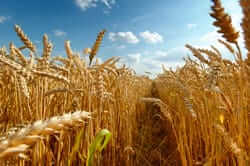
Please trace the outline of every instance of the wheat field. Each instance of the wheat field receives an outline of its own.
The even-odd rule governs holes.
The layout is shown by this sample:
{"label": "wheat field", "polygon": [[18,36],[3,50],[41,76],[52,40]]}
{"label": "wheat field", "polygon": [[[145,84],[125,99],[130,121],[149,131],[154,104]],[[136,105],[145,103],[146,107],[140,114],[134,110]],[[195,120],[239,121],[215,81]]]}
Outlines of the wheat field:
{"label": "wheat field", "polygon": [[147,76],[138,76],[133,69],[119,64],[119,58],[113,57],[99,64],[97,57],[106,29],[100,31],[92,47],[84,50],[89,59],[83,58],[80,53],[74,52],[69,40],[64,42],[66,57],[53,56],[53,45],[45,33],[43,37],[43,50],[42,55],[38,55],[36,47],[19,25],[15,25],[14,30],[24,45],[17,46],[10,42],[8,47],[0,47],[0,165],[7,166],[17,165],[22,166],[36,165],[41,166],[72,166],[82,165],[91,166],[196,166],[245,166],[250,165],[250,58],[250,2],[246,0],[239,0],[244,16],[241,23],[246,55],[243,55],[239,42],[240,32],[234,28],[230,15],[226,13],[220,0],[212,0],[210,16],[215,19],[213,25],[218,28],[218,32],[223,36],[224,40],[217,40],[221,45],[226,48],[234,60],[225,59],[220,50],[214,45],[210,49],[196,48],[189,44],[185,45],[193,55],[184,57],[185,65],[174,70],[167,69],[162,65],[162,72],[153,79]]}

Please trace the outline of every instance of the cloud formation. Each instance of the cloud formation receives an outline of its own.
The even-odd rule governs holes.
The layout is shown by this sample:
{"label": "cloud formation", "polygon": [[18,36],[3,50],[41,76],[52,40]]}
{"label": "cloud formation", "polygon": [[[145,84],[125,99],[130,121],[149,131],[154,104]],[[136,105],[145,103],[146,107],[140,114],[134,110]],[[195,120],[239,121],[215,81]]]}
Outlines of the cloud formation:
{"label": "cloud formation", "polygon": [[66,36],[67,34],[67,33],[61,30],[58,29],[53,31],[55,36],[60,37]]}
{"label": "cloud formation", "polygon": [[117,49],[125,49],[127,47],[124,45],[121,45],[117,46]]}
{"label": "cloud formation", "polygon": [[136,44],[140,41],[139,40],[132,32],[121,32],[113,33],[115,32],[110,32],[109,35],[109,39],[114,42],[115,41],[124,41],[131,44]]}
{"label": "cloud formation", "polygon": [[0,24],[3,23],[9,19],[9,17],[1,16],[0,17]]}
{"label": "cloud formation", "polygon": [[154,44],[163,42],[163,37],[159,34],[156,32],[151,32],[147,30],[148,31],[142,32],[140,33],[140,37],[142,37],[147,43]]}
{"label": "cloud formation", "polygon": [[134,54],[128,54],[127,58],[127,62],[131,64],[138,64],[140,62],[141,54],[140,53],[136,53]]}
{"label": "cloud formation", "polygon": [[114,0],[101,0],[101,2],[105,4],[108,8],[111,8],[111,5],[114,5],[116,1]]}
{"label": "cloud formation", "polygon": [[206,44],[215,42],[219,39],[222,39],[221,34],[220,34],[215,30],[216,31],[212,31],[205,34],[200,37],[200,40],[201,42]]}
{"label": "cloud formation", "polygon": [[197,24],[193,24],[189,23],[191,24],[187,24],[187,28],[190,30],[195,29],[197,26]]}
{"label": "cloud formation", "polygon": [[111,6],[115,4],[116,1],[114,0],[75,0],[76,5],[82,9],[84,11],[88,9],[89,8],[96,7],[98,2],[100,2],[104,4],[106,6],[111,9]]}
{"label": "cloud formation", "polygon": [[161,69],[162,63],[166,68],[170,68],[170,67],[174,69],[184,64],[184,62],[182,58],[187,55],[187,51],[189,51],[184,47],[176,47],[167,51],[163,50],[161,50],[149,51],[140,53],[140,52],[129,54],[123,57],[121,63],[124,63],[129,66],[135,69],[136,73],[140,74],[144,74],[145,72],[149,72],[154,74],[158,73],[159,74],[160,73],[162,68]]}

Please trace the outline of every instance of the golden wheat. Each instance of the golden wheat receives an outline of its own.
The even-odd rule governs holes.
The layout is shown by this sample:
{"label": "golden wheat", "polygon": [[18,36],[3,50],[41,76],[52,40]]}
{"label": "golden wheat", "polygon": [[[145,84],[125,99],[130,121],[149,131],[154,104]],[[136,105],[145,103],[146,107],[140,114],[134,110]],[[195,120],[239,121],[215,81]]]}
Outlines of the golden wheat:
{"label": "golden wheat", "polygon": [[36,48],[35,46],[25,34],[19,25],[15,25],[15,30],[18,36],[20,37],[21,41],[23,41],[23,42],[27,48],[28,48],[34,53],[36,52]]}
{"label": "golden wheat", "polygon": [[9,156],[13,153],[22,153],[26,151],[30,146],[47,135],[52,135],[52,134],[65,129],[69,127],[77,126],[80,123],[84,122],[85,119],[89,119],[91,115],[87,112],[83,111],[77,111],[77,112],[65,114],[61,116],[53,117],[48,120],[44,121],[40,121],[40,120],[35,122],[31,125],[26,126],[28,127],[23,128],[19,131],[10,135],[6,139],[1,141],[0,144],[0,158],[4,158]]}

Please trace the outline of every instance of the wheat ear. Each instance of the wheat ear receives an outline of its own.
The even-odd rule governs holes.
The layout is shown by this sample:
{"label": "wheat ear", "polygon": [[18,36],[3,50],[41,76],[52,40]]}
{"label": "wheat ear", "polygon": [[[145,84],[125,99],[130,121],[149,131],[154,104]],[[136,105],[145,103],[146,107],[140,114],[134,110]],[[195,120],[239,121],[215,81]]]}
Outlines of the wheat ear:
{"label": "wheat ear", "polygon": [[211,45],[211,47],[221,59],[222,55],[218,48],[214,47],[216,46]]}
{"label": "wheat ear", "polygon": [[186,44],[185,47],[189,49],[193,54],[193,56],[194,56],[200,60],[200,62],[204,63],[208,65],[210,65],[210,62],[202,56],[202,55],[199,51],[199,50],[195,48],[188,44]]}
{"label": "wheat ear", "polygon": [[1,55],[6,56],[7,54],[7,50],[5,46],[1,47],[0,48],[0,56],[3,56]]}
{"label": "wheat ear", "polygon": [[220,0],[212,0],[213,4],[212,9],[212,13],[210,13],[210,17],[211,16],[217,20],[212,24],[221,29],[216,32],[222,33],[224,38],[229,42],[235,44],[238,50],[238,51],[237,55],[239,60],[242,62],[242,54],[238,43],[237,40],[239,37],[239,31],[235,31],[237,30],[233,27],[232,22],[231,16],[226,13],[223,8]]}
{"label": "wheat ear", "polygon": [[225,46],[229,51],[230,52],[234,55],[235,54],[235,50],[234,49],[230,44],[231,43],[228,43],[220,39],[218,39],[218,42]]}
{"label": "wheat ear", "polygon": [[14,61],[9,59],[4,56],[1,56],[0,54],[0,62],[1,62],[6,65],[7,65],[11,68],[15,70],[18,70],[19,71],[23,69],[23,67],[19,64]]}
{"label": "wheat ear", "polygon": [[24,67],[27,63],[27,61],[25,57],[22,53],[20,49],[15,47],[16,46],[12,43],[10,43],[10,49],[13,54],[14,52],[14,55],[16,55]]}
{"label": "wheat ear", "polygon": [[15,30],[17,34],[23,42],[27,48],[28,48],[34,53],[36,52],[36,48],[35,46],[31,41],[25,34],[21,28],[20,26],[16,25],[15,26]]}
{"label": "wheat ear", "polygon": [[69,41],[65,41],[65,47],[66,53],[68,57],[68,59],[70,59],[71,60],[73,56],[73,52],[70,45],[70,41],[68,40]]}
{"label": "wheat ear", "polygon": [[93,59],[96,55],[99,48],[102,40],[106,31],[107,30],[102,30],[98,35],[96,40],[92,48],[89,56],[89,61],[90,59],[89,65],[91,65]]}
{"label": "wheat ear", "polygon": [[221,60],[221,58],[217,53],[207,49],[197,49],[198,51],[207,55],[211,62],[212,61],[216,61],[220,62]]}
{"label": "wheat ear", "polygon": [[90,114],[89,112],[81,111],[77,111],[73,113],[68,113],[61,116],[58,116],[50,118],[49,120],[43,121],[40,120],[33,123],[33,124],[21,129],[21,130],[15,133],[14,133],[7,138],[1,141],[0,144],[0,159],[5,158],[14,154],[18,153],[22,153],[28,150],[29,147],[41,139],[45,136],[51,135],[55,133],[65,129],[66,128],[77,126],[85,120],[90,118]]}
{"label": "wheat ear", "polygon": [[44,58],[48,60],[51,54],[53,48],[53,44],[50,42],[49,42],[47,34],[44,34],[43,39],[43,46],[44,44],[43,53],[43,58]]}
{"label": "wheat ear", "polygon": [[238,33],[232,25],[232,21],[230,16],[225,12],[220,0],[212,0],[213,4],[212,9],[212,13],[210,13],[210,17],[211,16],[217,20],[212,24],[220,28],[220,30],[218,30],[218,32],[223,34],[223,36],[227,41],[232,43],[236,43],[239,36],[239,31]]}

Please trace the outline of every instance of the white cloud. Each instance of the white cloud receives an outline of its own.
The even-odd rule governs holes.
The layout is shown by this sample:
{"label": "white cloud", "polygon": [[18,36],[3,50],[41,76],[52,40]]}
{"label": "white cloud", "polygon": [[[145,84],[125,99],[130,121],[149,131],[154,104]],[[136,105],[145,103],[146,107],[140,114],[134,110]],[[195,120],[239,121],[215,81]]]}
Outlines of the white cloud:
{"label": "white cloud", "polygon": [[166,63],[170,62],[174,61],[174,62],[178,61],[182,61],[182,58],[186,56],[188,52],[188,48],[187,50],[184,46],[180,46],[178,47],[172,48],[166,51],[164,51],[158,50],[152,53],[152,58],[153,60],[159,62],[157,63],[168,62]]}
{"label": "white cloud", "polygon": [[2,16],[0,16],[0,24],[3,23],[9,19],[10,19],[10,17]]}
{"label": "white cloud", "polygon": [[42,42],[39,40],[35,40],[34,43],[39,44]]}
{"label": "white cloud", "polygon": [[131,22],[134,23],[144,20],[150,16],[148,15],[139,15],[141,16],[137,16],[132,19]]}
{"label": "white cloud", "polygon": [[158,49],[155,53],[156,56],[164,57],[167,56],[167,52],[159,50]]}
{"label": "white cloud", "polygon": [[116,1],[114,0],[101,0],[101,2],[102,2],[109,8],[111,8],[111,5],[115,4]]}
{"label": "white cloud", "polygon": [[106,15],[109,15],[110,14],[110,10],[105,10],[102,12]]}
{"label": "white cloud", "polygon": [[54,30],[54,35],[60,37],[66,36],[67,33],[61,30],[57,29],[58,30]]}
{"label": "white cloud", "polygon": [[[232,61],[233,57],[231,53],[229,53],[229,52],[225,46],[218,42],[218,39],[220,39],[224,41],[227,41],[221,36],[223,35],[217,32],[218,29],[216,27],[216,30],[208,32],[198,38],[192,42],[188,43],[197,48],[203,48],[212,50],[211,49],[211,45],[215,46],[221,53],[224,58],[231,59]],[[245,57],[246,50],[244,47],[244,43],[243,34],[239,37],[238,42],[240,47],[243,54],[243,57]],[[235,46],[234,44],[230,44],[233,45],[231,46],[235,48]]]}
{"label": "white cloud", "polygon": [[[150,51],[146,50],[138,53],[128,55],[124,58],[127,64],[128,64],[139,74],[144,74],[146,71],[154,74],[161,73],[161,63],[167,68],[172,68],[174,69],[185,64],[182,58],[188,55],[193,55],[188,49],[183,46],[179,46],[168,50],[160,50]],[[224,58],[232,59],[231,55],[225,47],[216,40],[223,39],[221,34],[217,33],[218,28],[214,27],[212,30],[200,36],[196,39],[189,43],[193,46],[197,48],[204,48],[211,49],[211,44],[220,50]],[[237,30],[241,30],[240,24],[242,16],[241,10],[237,10],[239,9],[234,7],[239,3],[235,1],[233,5],[228,3],[228,6],[231,5],[231,9],[227,12],[232,16],[232,21]],[[197,24],[187,24],[187,29],[192,29],[197,28]],[[238,41],[242,47],[243,45],[243,39],[242,34]],[[151,32],[147,31],[147,35],[143,35],[148,37],[147,38],[151,39],[148,34],[151,34]],[[142,36],[143,31],[140,35]],[[245,51],[242,49],[243,53]],[[227,0],[228,2],[232,2]]]}
{"label": "white cloud", "polygon": [[163,37],[159,34],[156,32],[144,31],[146,32],[141,32],[140,35],[146,42],[153,44],[159,43],[163,42]]}
{"label": "white cloud", "polygon": [[197,24],[187,24],[187,28],[190,30],[195,29],[197,26]]}
{"label": "white cloud", "polygon": [[[112,41],[119,41],[117,40],[123,41],[127,41],[125,42],[130,43],[135,44],[139,42],[139,40],[133,32],[121,32],[113,33],[115,32],[110,32],[109,35],[109,39]],[[147,43],[154,44],[163,42],[163,38],[159,33],[155,32],[151,32],[147,30],[147,31],[142,32],[139,34],[141,38],[143,38]]]}
{"label": "white cloud", "polygon": [[134,54],[128,54],[128,57],[127,55],[128,59],[127,57],[128,61],[133,64],[138,64],[140,62],[141,54],[140,53],[136,53]]}
{"label": "white cloud", "polygon": [[96,4],[97,0],[75,0],[75,2],[79,8],[80,7],[84,12],[87,8],[96,7]]}
{"label": "white cloud", "polygon": [[149,72],[154,74],[158,74],[161,73],[161,66],[163,63],[166,68],[170,68],[170,67],[174,69],[184,64],[184,62],[182,58],[187,55],[188,50],[184,47],[176,47],[166,51],[164,50],[148,51],[144,51],[140,53],[129,54],[121,59],[121,63],[124,63],[135,70],[137,74],[145,74],[145,72]]}
{"label": "white cloud", "polygon": [[119,41],[124,41],[131,44],[136,44],[140,41],[139,40],[132,32],[117,32],[119,33],[110,32],[109,35],[109,39],[114,42],[114,41],[121,40]]}
{"label": "white cloud", "polygon": [[[208,32],[204,34],[198,38],[191,42],[186,43],[189,44],[191,44],[193,47],[198,48],[210,49],[211,51],[211,45],[215,46],[216,48],[220,50],[220,52],[225,52],[226,50],[224,46],[218,42],[218,39],[225,40],[222,37],[222,35],[218,33],[216,28],[215,28],[216,30]],[[187,52],[191,55],[193,54],[189,51]]]}
{"label": "white cloud", "polygon": [[114,0],[75,0],[76,5],[82,9],[84,11],[88,9],[89,8],[96,7],[98,2],[100,1],[102,3],[106,6],[111,9],[111,5],[114,5],[116,1]]}
{"label": "white cloud", "polygon": [[202,36],[201,35],[200,41],[204,43],[210,43],[215,42],[219,39],[221,39],[221,35],[217,32],[216,31],[213,31],[209,32],[205,34]]}
{"label": "white cloud", "polygon": [[124,45],[120,45],[116,48],[121,49],[125,49],[127,47]]}
{"label": "white cloud", "polygon": [[108,8],[112,8],[111,7],[107,0],[101,0]]}

